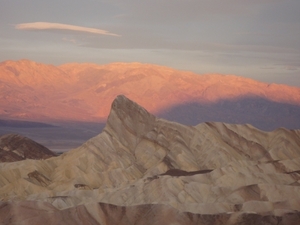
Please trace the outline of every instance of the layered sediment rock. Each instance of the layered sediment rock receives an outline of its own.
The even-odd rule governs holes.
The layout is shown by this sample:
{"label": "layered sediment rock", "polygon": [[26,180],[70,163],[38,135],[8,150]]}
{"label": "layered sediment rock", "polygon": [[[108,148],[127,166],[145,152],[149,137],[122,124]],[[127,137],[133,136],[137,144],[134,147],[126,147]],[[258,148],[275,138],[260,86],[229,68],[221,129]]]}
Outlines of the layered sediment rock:
{"label": "layered sediment rock", "polygon": [[2,202],[0,209],[0,222],[21,221],[25,224],[55,224],[59,220],[63,225],[71,221],[75,224],[227,224],[300,224],[300,130],[278,129],[272,132],[263,132],[249,125],[239,125],[219,123],[205,123],[192,127],[156,118],[140,106],[123,96],[118,96],[113,103],[106,127],[102,132],[79,147],[58,157],[41,160],[26,160],[18,162],[0,164],[0,198]]}

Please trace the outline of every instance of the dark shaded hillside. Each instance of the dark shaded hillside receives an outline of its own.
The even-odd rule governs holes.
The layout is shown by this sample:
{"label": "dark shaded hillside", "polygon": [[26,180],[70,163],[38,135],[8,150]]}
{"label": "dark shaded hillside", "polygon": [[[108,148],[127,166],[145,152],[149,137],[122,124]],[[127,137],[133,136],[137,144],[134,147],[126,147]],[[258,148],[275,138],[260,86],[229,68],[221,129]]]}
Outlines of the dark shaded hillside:
{"label": "dark shaded hillside", "polygon": [[263,98],[255,97],[249,97],[247,98],[242,98],[234,100],[221,100],[215,103],[210,103],[208,104],[196,102],[189,102],[175,106],[165,110],[157,115],[168,120],[174,121],[188,125],[196,125],[200,123],[212,121],[219,122],[241,124],[250,124],[262,130],[269,131],[282,127],[290,129],[300,129],[300,106],[290,104],[274,102]]}
{"label": "dark shaded hillside", "polygon": [[55,156],[55,154],[47,148],[40,144],[30,139],[17,134],[6,134],[8,135],[4,135],[0,136],[0,162],[11,162],[23,160],[28,159],[44,159],[49,158]]}

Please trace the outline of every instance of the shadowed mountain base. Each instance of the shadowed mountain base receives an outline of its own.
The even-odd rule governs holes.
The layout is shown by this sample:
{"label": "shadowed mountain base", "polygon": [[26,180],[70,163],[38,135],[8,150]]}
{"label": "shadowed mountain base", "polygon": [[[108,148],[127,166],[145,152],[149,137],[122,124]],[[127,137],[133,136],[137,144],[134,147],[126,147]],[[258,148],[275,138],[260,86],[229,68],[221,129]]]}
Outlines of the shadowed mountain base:
{"label": "shadowed mountain base", "polygon": [[214,103],[208,103],[208,104],[196,102],[189,102],[171,107],[158,114],[159,117],[187,125],[196,125],[200,123],[213,121],[218,122],[238,124],[250,124],[260,129],[267,131],[271,131],[280,127],[284,127],[290,129],[300,129],[300,106],[290,104],[280,103],[257,97],[246,97],[234,100],[221,100]]}

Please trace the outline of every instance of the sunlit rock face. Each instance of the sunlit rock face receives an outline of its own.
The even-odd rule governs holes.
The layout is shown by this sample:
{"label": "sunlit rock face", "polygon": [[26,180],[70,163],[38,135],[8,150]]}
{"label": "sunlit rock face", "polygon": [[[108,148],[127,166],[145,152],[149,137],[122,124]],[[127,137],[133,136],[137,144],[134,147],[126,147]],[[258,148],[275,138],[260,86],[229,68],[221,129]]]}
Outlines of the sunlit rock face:
{"label": "sunlit rock face", "polygon": [[18,162],[0,164],[0,223],[9,224],[117,224],[272,224],[300,224],[300,130],[278,129],[272,132],[263,132],[250,125],[238,125],[213,122],[200,124],[196,126],[187,126],[155,117],[145,109],[121,94],[113,101],[106,126],[102,132],[79,147],[59,156],[43,160],[25,160]]}
{"label": "sunlit rock face", "polygon": [[46,159],[55,156],[55,154],[47,148],[45,146],[41,145],[30,139],[17,134],[6,134],[8,135],[4,135],[0,136],[0,162],[11,162],[23,160],[28,159]]}

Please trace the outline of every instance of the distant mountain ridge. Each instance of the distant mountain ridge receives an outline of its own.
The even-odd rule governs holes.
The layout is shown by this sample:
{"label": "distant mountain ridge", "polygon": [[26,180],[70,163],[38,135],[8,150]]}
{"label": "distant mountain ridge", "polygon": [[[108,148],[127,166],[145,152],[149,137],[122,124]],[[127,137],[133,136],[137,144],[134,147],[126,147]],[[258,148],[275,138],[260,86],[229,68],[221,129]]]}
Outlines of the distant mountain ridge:
{"label": "distant mountain ridge", "polygon": [[137,63],[114,63],[105,65],[72,63],[59,66],[47,65],[26,60],[8,61],[0,63],[0,118],[26,120],[45,122],[54,121],[82,121],[101,122],[107,119],[112,100],[119,94],[123,94],[145,107],[152,113],[161,117],[190,125],[195,125],[202,122],[213,121],[244,124],[249,123],[261,129],[272,130],[281,127],[296,129],[300,128],[300,88],[283,85],[262,83],[251,79],[230,75],[221,75],[217,74],[201,75],[190,72],[176,70],[161,66]]}

